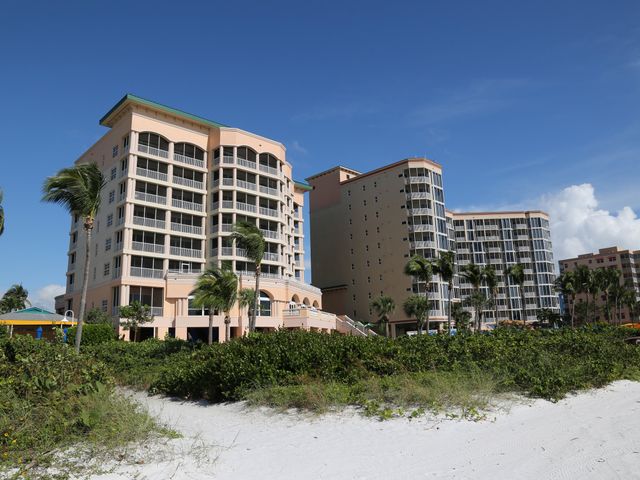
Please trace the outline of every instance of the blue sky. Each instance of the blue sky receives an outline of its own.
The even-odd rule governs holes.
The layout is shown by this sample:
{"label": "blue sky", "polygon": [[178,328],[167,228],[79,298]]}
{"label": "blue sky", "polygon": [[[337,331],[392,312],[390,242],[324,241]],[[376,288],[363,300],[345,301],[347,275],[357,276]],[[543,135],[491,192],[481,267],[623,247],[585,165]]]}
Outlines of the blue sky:
{"label": "blue sky", "polygon": [[[347,1],[337,2],[39,2],[7,0],[0,17],[2,177],[7,225],[0,242],[0,290],[21,281],[38,302],[65,281],[68,216],[58,207],[39,203],[42,179],[72,162],[105,131],[97,121],[126,91],[285,142],[296,177],[302,178],[339,163],[364,171],[408,156],[424,155],[443,164],[448,208],[547,207],[554,212],[559,201],[584,207],[584,202],[564,188],[588,183],[591,189],[589,216],[607,215],[618,227],[617,236],[637,235],[640,249],[640,227],[632,214],[640,207],[637,185],[640,177],[640,2],[511,2],[507,1],[405,2]],[[630,206],[624,219],[615,212]],[[562,235],[579,235],[580,229]]]}

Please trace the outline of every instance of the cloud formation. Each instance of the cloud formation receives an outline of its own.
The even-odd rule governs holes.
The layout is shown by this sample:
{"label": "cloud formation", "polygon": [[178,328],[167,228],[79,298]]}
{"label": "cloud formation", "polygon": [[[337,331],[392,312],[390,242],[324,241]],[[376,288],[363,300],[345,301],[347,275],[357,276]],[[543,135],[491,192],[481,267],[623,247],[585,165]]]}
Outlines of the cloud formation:
{"label": "cloud formation", "polygon": [[614,213],[598,207],[599,202],[596,196],[594,187],[589,183],[574,185],[565,188],[559,192],[543,196],[541,200],[541,207],[549,213],[550,217],[555,260],[575,257],[580,254],[599,251],[597,249],[613,246],[617,246],[621,248],[640,249],[640,220],[632,209],[627,206]]}
{"label": "cloud formation", "polygon": [[41,307],[50,311],[54,311],[55,297],[65,292],[65,286],[57,284],[50,284],[41,288],[29,296],[29,300],[33,306]]}

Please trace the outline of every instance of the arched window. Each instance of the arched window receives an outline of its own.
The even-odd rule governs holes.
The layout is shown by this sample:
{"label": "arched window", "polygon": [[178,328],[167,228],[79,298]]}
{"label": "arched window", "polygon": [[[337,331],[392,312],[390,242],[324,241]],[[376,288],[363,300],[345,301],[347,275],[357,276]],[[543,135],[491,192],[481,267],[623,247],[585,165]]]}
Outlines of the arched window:
{"label": "arched window", "polygon": [[153,151],[149,151],[149,149],[154,149],[165,152],[168,152],[169,147],[169,143],[167,139],[155,133],[149,132],[140,132],[138,139],[138,143],[139,147],[143,147],[142,149],[138,148],[146,153],[154,153]]}
{"label": "arched window", "polygon": [[306,296],[303,300],[303,304],[307,306],[310,306],[310,301]]}
{"label": "arched window", "polygon": [[271,316],[271,299],[268,293],[264,291],[260,291],[260,296],[259,300],[260,306],[259,316]]}
{"label": "arched window", "polygon": [[255,151],[254,150],[250,148],[245,146],[240,146],[242,147],[237,147],[237,158],[253,162],[254,162],[255,164],[257,155]]}
{"label": "arched window", "polygon": [[317,300],[314,301],[312,306],[315,308],[319,308],[319,304]]}
{"label": "arched window", "polygon": [[188,143],[176,143],[174,146],[174,152],[185,157],[198,159],[199,160],[204,160],[204,150],[192,144]]}
{"label": "arched window", "polygon": [[299,304],[300,302],[299,296],[296,294],[294,294],[291,300],[291,302],[296,303],[294,304]]}

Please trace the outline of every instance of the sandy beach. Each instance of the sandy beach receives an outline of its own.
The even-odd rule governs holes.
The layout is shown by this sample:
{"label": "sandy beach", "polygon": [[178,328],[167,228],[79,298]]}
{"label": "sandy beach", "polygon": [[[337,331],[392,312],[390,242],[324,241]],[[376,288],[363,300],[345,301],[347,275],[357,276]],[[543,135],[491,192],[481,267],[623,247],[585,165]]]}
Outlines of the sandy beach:
{"label": "sandy beach", "polygon": [[640,383],[621,381],[603,389],[580,393],[557,403],[540,400],[503,403],[503,407],[488,413],[485,420],[475,421],[428,417],[382,421],[364,417],[353,411],[322,415],[278,414],[266,409],[249,409],[242,404],[216,405],[136,395],[151,413],[182,434],[182,438],[139,449],[135,454],[139,465],[113,465],[112,472],[93,477],[100,480],[151,479],[398,479],[418,478],[439,479],[627,479],[640,478]]}

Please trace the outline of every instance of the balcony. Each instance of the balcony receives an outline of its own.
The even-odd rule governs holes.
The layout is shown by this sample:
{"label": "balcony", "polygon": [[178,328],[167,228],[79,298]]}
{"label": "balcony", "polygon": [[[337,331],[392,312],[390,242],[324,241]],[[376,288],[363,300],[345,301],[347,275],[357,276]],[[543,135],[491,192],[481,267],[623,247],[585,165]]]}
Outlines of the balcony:
{"label": "balcony", "polygon": [[164,253],[165,249],[164,244],[149,243],[136,241],[132,241],[132,249],[134,250],[147,252],[154,253]]}
{"label": "balcony", "polygon": [[256,162],[250,161],[242,158],[238,158],[237,160],[237,164],[241,166],[255,170],[257,169],[257,165]]}
{"label": "balcony", "polygon": [[150,307],[151,314],[154,316],[163,316],[163,308],[161,307]]}
{"label": "balcony", "polygon": [[148,146],[140,144],[138,144],[138,151],[144,153],[158,157],[165,158],[165,159],[169,158],[169,154],[168,151],[158,149],[158,148]]}
{"label": "balcony", "polygon": [[259,169],[260,171],[274,176],[279,177],[281,176],[281,172],[276,168],[275,168],[265,165],[259,164]]}
{"label": "balcony", "polygon": [[262,185],[260,185],[259,191],[262,193],[274,196],[279,197],[280,193],[277,189]]}
{"label": "balcony", "polygon": [[124,217],[119,217],[116,221],[116,226],[117,226],[121,225],[125,223],[125,217],[123,216]]}
{"label": "balcony", "polygon": [[261,229],[261,231],[264,237],[266,238],[275,239],[279,239],[279,233],[276,231]]}
{"label": "balcony", "polygon": [[247,253],[246,249],[236,247],[236,250],[235,255],[240,257],[247,258]]}
{"label": "balcony", "polygon": [[406,198],[410,200],[413,199],[426,199],[430,198],[430,194],[427,192],[408,192],[410,193],[406,193]]}
{"label": "balcony", "polygon": [[255,183],[253,183],[241,180],[237,180],[237,187],[248,190],[255,191],[257,187]]}
{"label": "balcony", "polygon": [[121,267],[117,267],[113,269],[112,274],[112,278],[115,279],[120,278],[121,274]]}
{"label": "balcony", "polygon": [[214,179],[212,176],[211,181],[211,188],[215,188],[219,186],[219,179]]}
{"label": "balcony", "polygon": [[166,221],[146,217],[134,216],[133,219],[133,223],[136,225],[152,228],[165,229],[166,225]]}
{"label": "balcony", "polygon": [[413,242],[410,242],[410,248],[414,249],[419,248],[436,248],[436,243],[433,241],[417,241]]}
{"label": "balcony", "polygon": [[233,156],[225,155],[222,159],[223,164],[233,164],[235,163],[234,158]]}
{"label": "balcony", "polygon": [[127,192],[125,191],[126,192],[122,192],[119,194],[118,201],[121,202],[125,200],[126,200],[127,196]]}
{"label": "balcony", "polygon": [[220,252],[222,256],[233,256],[233,247],[221,247]]}
{"label": "balcony", "polygon": [[197,235],[201,235],[203,230],[201,226],[189,225],[175,222],[171,222],[171,230],[177,232]]}
{"label": "balcony", "polygon": [[280,255],[277,253],[265,252],[264,255],[264,260],[278,262],[280,259]]}
{"label": "balcony", "polygon": [[504,260],[495,258],[490,258],[489,260],[489,264],[493,265],[502,264]]}
{"label": "balcony", "polygon": [[114,250],[115,252],[120,251],[123,249],[123,242],[117,242],[119,243],[115,243],[115,247]]}
{"label": "balcony", "polygon": [[135,199],[138,200],[157,204],[166,205],[167,197],[143,192],[135,191]]}
{"label": "balcony", "polygon": [[222,185],[225,186],[232,186],[234,185],[234,181],[233,178],[227,177],[223,177],[222,180]]}
{"label": "balcony", "polygon": [[205,168],[205,161],[203,160],[185,156],[180,154],[174,153],[173,157],[174,161],[189,165],[194,166],[201,168]]}
{"label": "balcony", "polygon": [[409,215],[433,215],[433,208],[423,207],[421,208],[409,208],[408,211]]}
{"label": "balcony", "polygon": [[430,183],[429,181],[429,177],[425,176],[420,176],[418,177],[406,177],[405,183]]}
{"label": "balcony", "polygon": [[174,184],[184,186],[195,189],[201,190],[204,188],[204,184],[202,181],[198,181],[174,175],[172,178]]}
{"label": "balcony", "polygon": [[172,206],[178,208],[194,211],[203,211],[203,204],[199,203],[190,202],[173,198],[172,201]]}
{"label": "balcony", "polygon": [[175,246],[170,246],[170,254],[178,256],[194,258],[201,258],[202,254],[202,250],[179,247]]}
{"label": "balcony", "polygon": [[279,213],[278,210],[268,208],[264,207],[260,207],[258,212],[262,215],[274,217],[279,217]]}
{"label": "balcony", "polygon": [[147,268],[143,267],[139,267],[131,266],[130,269],[130,276],[137,277],[158,279],[162,279],[164,275],[164,271],[160,269]]}
{"label": "balcony", "polygon": [[432,225],[424,224],[416,224],[414,225],[409,225],[409,231],[412,232],[416,232],[433,231],[434,227]]}
{"label": "balcony", "polygon": [[220,231],[225,232],[232,232],[233,230],[233,224],[226,224],[222,223],[224,224],[220,224]]}
{"label": "balcony", "polygon": [[151,170],[139,167],[136,167],[136,175],[158,180],[163,181],[168,181],[168,174],[159,171]]}
{"label": "balcony", "polygon": [[[242,202],[236,202],[236,207],[238,210],[250,212],[256,213],[257,209],[256,205],[244,203]],[[233,208],[233,202],[228,202],[232,204],[229,208]],[[224,201],[223,204],[225,203]]]}

